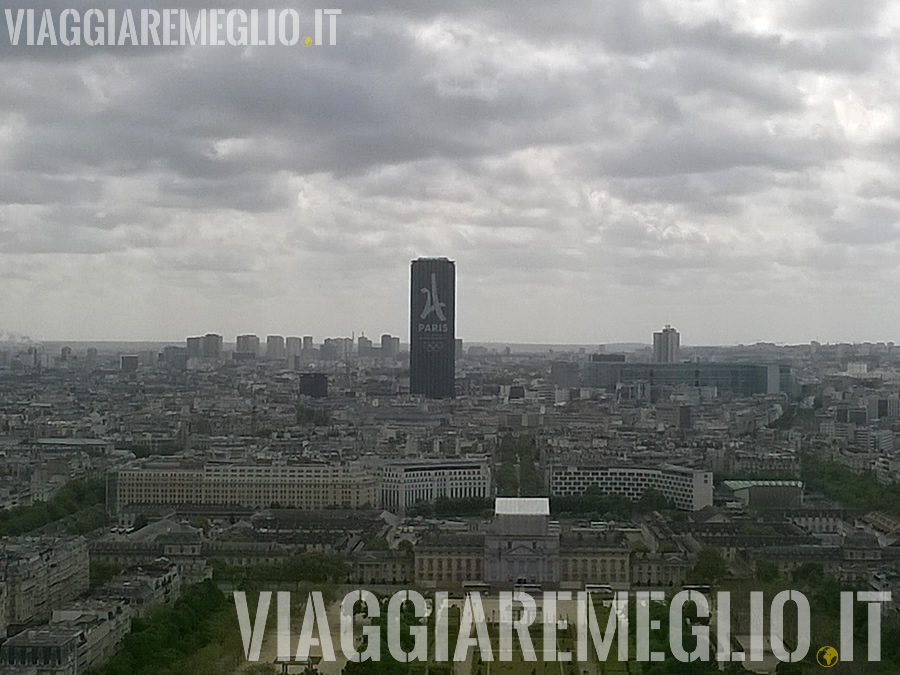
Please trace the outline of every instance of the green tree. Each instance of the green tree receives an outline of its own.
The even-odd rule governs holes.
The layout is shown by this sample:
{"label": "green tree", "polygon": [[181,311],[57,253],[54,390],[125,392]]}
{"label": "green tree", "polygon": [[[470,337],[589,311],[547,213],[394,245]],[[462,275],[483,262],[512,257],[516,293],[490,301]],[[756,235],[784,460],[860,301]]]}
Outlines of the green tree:
{"label": "green tree", "polygon": [[726,575],[728,571],[728,566],[718,549],[711,547],[704,547],[698,552],[694,567],[689,572],[688,577],[692,583],[705,584],[714,584],[722,580]]}
{"label": "green tree", "polygon": [[132,631],[125,639],[121,651],[103,667],[90,671],[94,675],[146,675],[179,672],[176,665],[182,659],[196,652],[214,639],[211,629],[215,616],[222,612],[233,611],[230,604],[224,595],[212,581],[206,580],[187,589],[182,597],[172,606],[157,607],[147,618],[133,620]]}
{"label": "green tree", "polygon": [[776,581],[779,577],[779,569],[776,563],[765,560],[757,560],[755,564],[755,576],[758,581],[765,583],[770,583]]}
{"label": "green tree", "polygon": [[658,511],[671,510],[673,506],[669,499],[664,496],[660,491],[651,488],[645,490],[636,504],[638,510],[642,513],[649,513],[653,511]]}
{"label": "green tree", "polygon": [[104,508],[94,508],[106,504],[106,494],[104,478],[71,481],[62,487],[52,499],[46,502],[39,501],[30,505],[0,511],[0,536],[15,536],[29,533],[46,525],[68,517],[68,529],[74,533],[84,533],[107,523]]}

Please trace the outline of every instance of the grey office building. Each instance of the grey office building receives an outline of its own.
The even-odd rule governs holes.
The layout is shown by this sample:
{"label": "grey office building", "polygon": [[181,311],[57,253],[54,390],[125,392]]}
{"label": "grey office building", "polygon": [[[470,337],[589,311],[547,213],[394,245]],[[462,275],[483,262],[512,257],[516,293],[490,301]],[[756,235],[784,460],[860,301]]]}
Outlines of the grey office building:
{"label": "grey office building", "polygon": [[429,398],[449,398],[454,396],[455,390],[455,262],[444,258],[420,258],[411,262],[410,376],[410,391],[414,394],[421,394]]}

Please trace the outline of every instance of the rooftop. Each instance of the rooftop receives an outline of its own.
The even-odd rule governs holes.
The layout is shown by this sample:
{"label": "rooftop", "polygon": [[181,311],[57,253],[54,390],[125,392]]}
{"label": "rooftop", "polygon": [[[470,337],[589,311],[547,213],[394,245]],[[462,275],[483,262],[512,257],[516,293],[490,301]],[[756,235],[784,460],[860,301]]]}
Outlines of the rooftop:
{"label": "rooftop", "polygon": [[753,487],[788,487],[803,488],[803,482],[796,480],[727,480],[722,483],[728,488],[733,491]]}
{"label": "rooftop", "polygon": [[549,498],[543,497],[522,498],[514,497],[499,497],[495,499],[495,515],[534,515],[549,516],[550,511],[549,506]]}

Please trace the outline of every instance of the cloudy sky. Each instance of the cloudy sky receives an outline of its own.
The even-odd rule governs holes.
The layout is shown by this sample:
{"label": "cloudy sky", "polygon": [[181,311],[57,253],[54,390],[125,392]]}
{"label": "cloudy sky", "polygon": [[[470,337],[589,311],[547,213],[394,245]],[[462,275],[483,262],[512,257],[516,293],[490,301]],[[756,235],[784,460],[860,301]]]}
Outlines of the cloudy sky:
{"label": "cloudy sky", "polygon": [[[867,0],[649,0],[514,0],[341,0],[337,47],[12,47],[3,22],[0,44],[0,329],[44,339],[176,339],[203,332],[330,335],[408,333],[409,259],[422,255],[446,255],[457,261],[458,335],[473,341],[602,343],[645,340],[666,321],[678,327],[686,344],[900,339],[900,4]],[[294,4],[307,24],[317,3]],[[104,7],[63,2],[43,6]]]}

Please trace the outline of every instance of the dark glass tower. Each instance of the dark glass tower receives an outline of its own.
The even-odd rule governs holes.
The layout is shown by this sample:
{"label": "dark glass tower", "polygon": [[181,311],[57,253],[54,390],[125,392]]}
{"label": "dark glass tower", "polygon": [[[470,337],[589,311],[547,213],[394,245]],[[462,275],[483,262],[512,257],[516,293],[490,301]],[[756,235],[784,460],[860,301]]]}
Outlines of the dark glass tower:
{"label": "dark glass tower", "polygon": [[455,262],[444,258],[420,258],[411,262],[410,380],[410,389],[412,394],[421,394],[429,398],[449,398],[454,396],[455,390]]}

